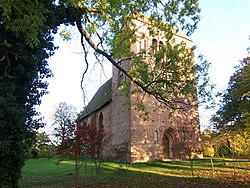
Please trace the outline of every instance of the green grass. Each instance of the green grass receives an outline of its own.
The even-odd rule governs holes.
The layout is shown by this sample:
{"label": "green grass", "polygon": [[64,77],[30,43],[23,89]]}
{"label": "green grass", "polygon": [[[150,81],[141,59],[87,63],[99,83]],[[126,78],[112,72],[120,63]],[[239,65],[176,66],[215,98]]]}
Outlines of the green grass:
{"label": "green grass", "polygon": [[194,178],[191,175],[190,161],[186,160],[180,161],[157,162],[139,163],[129,165],[120,163],[110,162],[105,162],[101,164],[101,170],[99,174],[96,174],[95,165],[89,161],[84,162],[80,172],[80,176],[77,182],[74,175],[75,169],[75,162],[70,160],[63,161],[57,165],[57,160],[55,159],[50,160],[46,159],[28,160],[22,171],[22,179],[20,182],[20,186],[24,188],[53,187],[124,187],[140,188],[149,187],[165,187],[169,188],[188,187],[224,187],[250,187],[250,162],[242,159],[236,161],[236,172],[234,174],[233,161],[229,159],[227,161],[228,165],[223,167],[223,160],[218,158],[219,159],[214,159],[215,173],[213,178],[211,168],[210,159],[194,160]]}

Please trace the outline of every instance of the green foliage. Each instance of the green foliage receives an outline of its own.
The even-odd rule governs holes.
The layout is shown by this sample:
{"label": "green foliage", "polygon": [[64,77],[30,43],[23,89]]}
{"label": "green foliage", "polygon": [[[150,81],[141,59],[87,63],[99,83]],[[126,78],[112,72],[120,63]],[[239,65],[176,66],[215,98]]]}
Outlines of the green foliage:
{"label": "green foliage", "polygon": [[47,147],[49,148],[40,149],[38,153],[38,158],[45,158],[50,159],[54,157],[56,153],[55,150],[56,149],[51,148]]}
{"label": "green foliage", "polygon": [[208,73],[211,63],[210,63],[206,60],[204,60],[203,55],[199,55],[198,60],[199,63],[196,64],[194,68],[195,68],[196,82],[198,95],[199,97],[199,103],[201,104],[205,104],[205,108],[210,108],[214,107],[214,97],[213,93],[215,86],[215,85],[210,83],[210,78],[208,74]]}
{"label": "green foliage", "polygon": [[203,146],[203,156],[206,157],[214,157],[215,152],[213,147],[209,146]]}
{"label": "green foliage", "polygon": [[250,58],[248,57],[244,58],[236,68],[234,74],[230,78],[228,85],[228,87],[224,92],[219,94],[221,98],[220,103],[220,108],[216,113],[211,119],[212,122],[219,131],[219,133],[213,137],[218,142],[216,143],[218,151],[221,155],[230,156],[249,156],[250,152],[249,147],[250,149],[249,139],[250,141],[249,131],[250,123],[249,125],[250,105]]}
{"label": "green foliage", "polygon": [[[42,80],[51,76],[51,72],[48,68],[46,59],[52,55],[55,49],[52,34],[57,32],[57,28],[60,24],[71,25],[76,24],[82,36],[82,45],[86,51],[85,42],[89,44],[95,52],[97,60],[100,54],[104,56],[118,68],[122,61],[131,60],[131,72],[122,70],[133,82],[140,87],[131,92],[139,92],[143,91],[153,96],[158,100],[173,109],[180,108],[186,109],[193,106],[197,107],[196,80],[194,74],[202,69],[194,68],[193,49],[188,47],[183,43],[176,43],[173,36],[177,31],[181,30],[189,35],[194,31],[198,24],[200,11],[197,0],[191,0],[181,1],[177,0],[165,1],[152,0],[146,1],[136,1],[120,0],[116,1],[98,0],[89,1],[85,0],[7,0],[0,0],[0,75],[0,118],[1,134],[0,147],[0,157],[4,159],[0,166],[0,185],[9,185],[15,187],[20,176],[20,170],[23,165],[25,153],[32,144],[36,130],[41,126],[35,106],[40,104],[40,97],[46,93],[47,83]],[[151,49],[138,52],[131,52],[131,48],[138,39],[145,39],[145,35],[139,36],[133,20],[137,19],[140,14],[148,17],[149,24],[148,29],[151,37],[163,30],[164,44],[161,50],[153,54]],[[153,61],[152,66],[147,65],[148,60],[144,56],[149,56]],[[71,38],[66,29],[62,34],[67,39]],[[57,132],[64,136],[64,131],[59,128]],[[73,125],[72,121],[67,123]]]}
{"label": "green foliage", "polygon": [[31,152],[32,158],[37,159],[39,151],[38,149],[32,149]]}
{"label": "green foliage", "polygon": [[246,133],[248,132],[240,132],[232,135],[229,139],[230,145],[230,149],[233,155],[240,156],[250,156],[250,136]]}
{"label": "green foliage", "polygon": [[58,141],[57,145],[61,145],[67,137],[68,140],[69,139],[73,138],[75,130],[76,130],[76,123],[77,115],[78,113],[76,108],[72,105],[70,105],[65,102],[62,102],[57,105],[57,106],[54,113],[53,112],[53,117],[54,123],[53,121],[54,134],[57,138],[59,142]]}
{"label": "green foliage", "polygon": [[[99,55],[106,57],[109,61],[126,75],[138,88],[130,92],[144,92],[154,97],[161,103],[174,110],[178,108],[184,110],[197,107],[198,103],[197,98],[197,87],[199,92],[200,101],[205,102],[211,99],[208,76],[207,71],[209,63],[205,61],[200,65],[194,66],[194,48],[176,40],[175,35],[181,31],[189,35],[195,30],[200,19],[200,12],[198,0],[193,1],[189,0],[184,1],[174,0],[161,2],[155,0],[145,1],[96,1],[79,1],[81,0],[69,1],[58,1],[69,10],[72,20],[75,20],[79,31],[83,37],[82,44],[85,52],[89,49],[86,44],[90,45],[95,53],[97,59],[99,62]],[[150,44],[149,40],[156,36],[162,36],[162,41],[161,50],[154,49],[149,45],[145,44],[146,48],[139,50],[134,50],[135,44],[141,41],[146,41]],[[129,60],[132,65],[128,68],[123,69],[122,63]],[[137,20],[142,20],[143,26],[137,24]],[[144,27],[148,30],[144,34],[142,30]],[[86,56],[86,61],[88,61],[88,56]],[[123,87],[128,89],[127,85]]]}
{"label": "green foliage", "polygon": [[67,31],[66,28],[64,30],[60,32],[61,37],[65,40],[67,40],[65,41],[71,40],[71,36],[70,31]]}
{"label": "green foliage", "polygon": [[202,144],[203,156],[206,157],[214,157],[216,153],[216,149],[215,151],[216,146],[215,141],[213,141],[217,139],[214,139],[214,135],[216,135],[216,133],[209,129],[205,129],[202,133],[201,136]]}
{"label": "green foliage", "polygon": [[250,59],[249,57],[242,60],[240,65],[236,67],[235,73],[230,77],[230,79],[227,90],[222,94],[220,94],[221,98],[219,110],[216,113],[211,119],[217,128],[224,129],[241,129],[249,131],[250,123],[249,125],[250,105],[250,76],[249,78],[250,72]]}
{"label": "green foliage", "polygon": [[49,12],[54,9],[51,0],[46,0],[34,1],[28,0],[24,1],[14,0],[12,1],[0,1],[0,66],[0,156],[1,160],[0,165],[0,187],[4,186],[11,187],[17,187],[18,180],[21,176],[21,168],[23,167],[26,154],[34,141],[36,130],[43,125],[35,107],[41,103],[40,98],[46,93],[47,85],[43,78],[48,78],[52,75],[47,63],[46,59],[52,55],[55,48],[52,42],[51,32],[56,30],[56,22]]}
{"label": "green foliage", "polygon": [[210,151],[215,153],[214,154],[218,156],[237,157],[249,157],[250,155],[250,149],[249,151],[250,145],[250,138],[246,131],[239,131],[241,130],[235,131],[236,130],[231,131],[225,130],[227,131],[223,131],[216,133],[217,132],[212,132],[209,134],[210,135],[205,137],[204,134],[202,137],[204,153],[204,156],[209,156],[211,155],[207,155]]}
{"label": "green foliage", "polygon": [[[43,31],[42,30],[45,24],[46,20],[45,14],[48,14],[48,11],[45,6],[41,1],[33,1],[25,0],[27,1],[20,0],[17,0],[13,1],[1,1],[0,4],[1,9],[2,7],[3,13],[3,23],[6,24],[6,28],[7,30],[12,32],[18,37],[23,37],[25,44],[31,48],[38,47],[40,46],[39,33]],[[15,17],[13,17],[13,14],[15,14]]]}
{"label": "green foliage", "polygon": [[55,147],[49,137],[45,132],[41,132],[43,133],[37,133],[35,139],[35,141],[32,147],[30,152],[32,155],[31,154],[30,158],[33,157],[34,159],[34,155],[31,153],[35,151],[36,155],[35,159],[36,158],[46,158],[50,159],[55,156]]}

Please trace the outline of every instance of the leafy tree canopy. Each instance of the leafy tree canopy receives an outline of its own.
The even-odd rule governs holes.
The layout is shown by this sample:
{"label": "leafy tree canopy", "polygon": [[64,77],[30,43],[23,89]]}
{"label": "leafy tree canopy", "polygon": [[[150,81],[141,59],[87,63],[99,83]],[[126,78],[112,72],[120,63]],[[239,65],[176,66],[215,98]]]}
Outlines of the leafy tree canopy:
{"label": "leafy tree canopy", "polygon": [[[59,1],[60,6],[66,7],[69,22],[77,25],[77,27],[81,35],[81,41],[85,55],[85,60],[87,64],[86,73],[90,64],[88,59],[89,45],[95,54],[97,59],[100,63],[100,55],[104,56],[109,61],[129,78],[136,86],[132,93],[142,92],[153,96],[161,103],[173,110],[179,109],[185,112],[198,104],[196,93],[198,87],[198,93],[201,101],[203,102],[211,99],[210,89],[214,86],[209,85],[209,80],[207,72],[209,64],[200,57],[202,63],[198,65],[194,65],[194,47],[187,46],[185,42],[177,42],[174,36],[181,30],[189,36],[195,30],[200,19],[199,15],[200,11],[198,1],[189,0],[181,1],[177,0],[161,1],[154,0],[146,1],[78,1],[80,0],[68,1]],[[130,50],[136,42],[161,34],[165,40],[160,45],[159,50],[154,50],[153,46],[138,51]],[[141,19],[141,14],[147,17],[145,25],[148,30],[148,36],[139,31],[142,26],[138,26],[134,21]],[[130,61],[130,71],[121,65],[128,60]],[[69,32],[62,33],[68,40]],[[127,90],[126,84],[121,89]]]}
{"label": "leafy tree canopy", "polygon": [[250,58],[248,57],[242,60],[239,66],[237,66],[235,72],[231,77],[227,88],[224,93],[220,94],[221,98],[219,110],[216,113],[211,119],[217,128],[222,129],[227,129],[236,128],[249,131],[250,125],[250,82]]}
{"label": "leafy tree canopy", "polygon": [[73,135],[75,131],[76,127],[76,121],[78,113],[76,108],[72,105],[70,105],[65,102],[62,102],[58,104],[54,113],[53,112],[53,117],[52,117],[54,121],[53,126],[54,130],[54,134],[58,139],[59,143],[58,141],[57,145],[61,145],[65,140],[66,138],[69,139],[73,138]]}
{"label": "leafy tree canopy", "polygon": [[[199,15],[200,11],[197,0],[172,0],[162,1],[156,0],[138,1],[118,0],[114,1],[108,0],[12,0],[0,0],[0,107],[0,136],[0,156],[2,160],[0,164],[0,186],[5,185],[16,187],[24,161],[25,152],[31,145],[36,131],[40,126],[35,106],[40,104],[40,97],[46,93],[47,84],[43,79],[52,75],[48,67],[46,59],[53,55],[56,48],[53,44],[53,33],[57,33],[57,28],[60,24],[71,25],[76,25],[81,35],[81,42],[85,55],[85,60],[88,66],[88,45],[92,48],[98,61],[102,55],[127,76],[138,87],[134,90],[152,95],[159,101],[172,109],[186,109],[197,105],[196,88],[195,83],[201,86],[199,92],[202,96],[207,96],[206,90],[208,82],[206,73],[207,63],[203,61],[203,66],[194,66],[194,48],[187,47],[185,43],[177,43],[173,36],[179,29],[189,35],[195,30],[200,19]],[[139,36],[133,20],[137,19],[141,14],[148,17],[149,36],[153,36],[162,30],[165,41],[160,50],[155,53],[150,50],[136,52],[129,50],[138,38],[145,39],[144,35]],[[127,60],[131,60],[131,71],[126,70],[119,64]],[[147,55],[153,59],[151,66],[147,65]],[[196,78],[192,76],[198,71]]]}
{"label": "leafy tree canopy", "polygon": [[43,79],[51,77],[52,73],[48,67],[47,59],[51,56],[56,48],[52,42],[52,32],[56,31],[60,21],[51,16],[51,12],[56,11],[53,1],[49,0],[37,1],[20,1],[22,0],[9,1],[1,0],[0,3],[0,86],[0,156],[0,187],[4,186],[11,187],[17,187],[18,179],[20,178],[21,170],[24,164],[26,153],[34,141],[36,130],[43,125],[35,106],[41,103],[40,99],[47,91],[47,84]]}
{"label": "leafy tree canopy", "polygon": [[211,121],[214,125],[219,131],[219,132],[215,134],[213,138],[210,142],[215,144],[219,148],[222,155],[230,155],[237,156],[241,155],[250,156],[250,135],[249,137],[250,129],[250,67],[250,58],[248,57],[243,59],[237,67],[235,67],[235,72],[230,78],[227,89],[222,93],[218,94],[221,98],[220,102],[220,106],[217,112],[212,116]]}

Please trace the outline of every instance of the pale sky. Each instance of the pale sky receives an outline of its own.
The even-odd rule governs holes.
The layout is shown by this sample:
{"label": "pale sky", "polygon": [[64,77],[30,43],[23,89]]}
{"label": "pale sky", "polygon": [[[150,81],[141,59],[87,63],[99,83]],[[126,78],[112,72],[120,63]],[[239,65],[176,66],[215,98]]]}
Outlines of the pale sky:
{"label": "pale sky", "polygon": [[[196,52],[204,54],[204,58],[210,62],[211,62],[211,67],[209,72],[212,82],[216,84],[217,91],[221,91],[227,88],[228,82],[230,77],[234,72],[234,67],[238,65],[240,60],[248,55],[246,50],[250,45],[249,39],[250,33],[250,0],[200,0],[201,14],[201,20],[198,26],[198,28],[191,37],[198,48]],[[208,122],[211,114],[215,113],[214,109],[207,112],[200,110],[201,129],[204,129],[209,124]]]}
{"label": "pale sky", "polygon": [[[226,89],[230,76],[234,73],[234,67],[239,64],[239,60],[247,56],[246,48],[250,45],[249,41],[250,31],[250,0],[200,0],[201,14],[201,20],[196,31],[190,37],[197,46],[197,54],[204,54],[204,58],[211,63],[210,75],[212,82],[216,84],[216,89],[219,91]],[[60,36],[56,36],[55,40],[55,44],[61,47],[56,52],[49,60],[49,64],[55,77],[49,79],[49,94],[43,97],[41,106],[37,108],[45,118],[44,120],[48,125],[52,122],[49,119],[55,105],[61,102],[66,102],[75,106],[80,111],[84,105],[83,100],[83,95],[80,86],[81,77],[85,67],[83,51],[80,45],[80,38],[76,34],[70,42],[66,42],[61,39]],[[86,78],[92,81],[87,87],[89,101],[95,92],[102,83],[111,76],[111,66],[108,62],[104,65],[107,68],[106,77],[102,77],[100,82],[100,70],[98,67],[96,71],[91,71],[89,76]],[[202,130],[208,124],[208,120],[212,111],[208,112],[200,111]],[[97,62],[89,62],[93,64]]]}

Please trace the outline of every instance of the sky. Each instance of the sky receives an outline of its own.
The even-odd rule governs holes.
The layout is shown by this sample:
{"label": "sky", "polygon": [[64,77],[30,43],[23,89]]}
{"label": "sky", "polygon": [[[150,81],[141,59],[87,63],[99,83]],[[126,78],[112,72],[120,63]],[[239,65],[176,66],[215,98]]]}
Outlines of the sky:
{"label": "sky", "polygon": [[[247,56],[246,48],[250,46],[249,38],[250,34],[250,0],[200,0],[201,16],[201,21],[199,22],[197,30],[190,37],[194,42],[197,47],[196,54],[203,54],[205,59],[211,63],[211,67],[209,72],[212,83],[216,84],[216,91],[221,91],[226,88],[230,77],[234,71],[234,67],[239,64],[240,60]],[[54,77],[49,79],[48,94],[42,98],[42,103],[38,108],[47,124],[46,131],[51,131],[50,125],[52,124],[51,115],[55,109],[56,105],[61,102],[66,102],[75,106],[79,111],[84,107],[83,94],[80,85],[81,78],[85,68],[83,51],[80,45],[80,40],[79,35],[74,34],[71,41],[63,41],[59,35],[55,35],[55,44],[59,46],[59,48],[54,55],[48,61],[54,75]],[[106,75],[100,78],[100,68],[96,62],[90,62],[95,64],[95,70],[90,69],[89,74],[86,78],[89,84],[85,87],[87,91],[87,97],[90,101],[91,98],[102,83],[106,80],[111,77],[111,64],[108,62],[105,63]],[[209,124],[209,118],[216,110],[204,111],[202,108],[200,111],[201,129],[206,128]],[[62,26],[59,30],[59,32],[64,28]]]}
{"label": "sky", "polygon": [[[201,14],[201,20],[196,31],[194,33],[191,38],[197,46],[196,54],[200,53],[203,54],[205,59],[211,63],[211,67],[209,73],[212,83],[216,84],[216,91],[224,91],[227,87],[230,76],[234,74],[234,67],[238,65],[240,60],[248,55],[246,49],[250,46],[250,42],[249,38],[250,34],[250,0],[200,0]],[[206,128],[209,124],[210,116],[217,111],[212,109],[208,111],[200,110],[201,129]]]}

